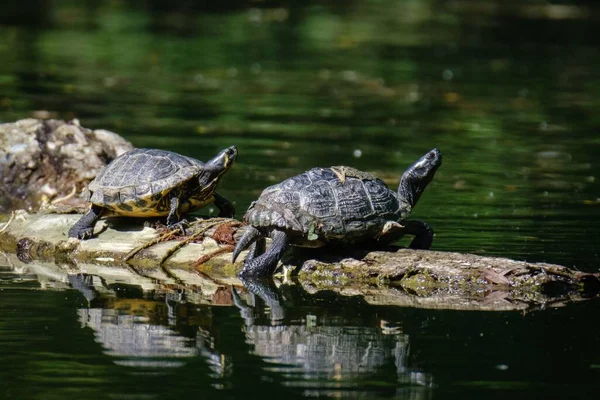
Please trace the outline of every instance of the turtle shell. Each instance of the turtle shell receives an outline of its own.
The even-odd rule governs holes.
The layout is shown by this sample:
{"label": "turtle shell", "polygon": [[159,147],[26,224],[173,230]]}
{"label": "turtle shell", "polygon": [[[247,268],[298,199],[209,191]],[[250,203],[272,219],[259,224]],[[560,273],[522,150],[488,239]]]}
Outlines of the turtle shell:
{"label": "turtle shell", "polygon": [[259,228],[271,229],[277,228],[286,230],[297,244],[310,246],[333,240],[353,242],[376,236],[388,220],[398,221],[407,217],[411,210],[411,206],[401,199],[396,192],[390,190],[383,181],[370,174],[350,167],[339,166],[327,168],[315,168],[281,182],[264,190],[258,200],[251,205],[244,217],[245,222]]}
{"label": "turtle shell", "polygon": [[131,216],[161,216],[168,215],[170,204],[170,193],[174,190],[185,192],[193,191],[198,185],[197,177],[204,164],[198,160],[168,151],[153,149],[135,149],[121,155],[108,164],[88,186],[89,194],[89,201],[113,211],[117,214]]}

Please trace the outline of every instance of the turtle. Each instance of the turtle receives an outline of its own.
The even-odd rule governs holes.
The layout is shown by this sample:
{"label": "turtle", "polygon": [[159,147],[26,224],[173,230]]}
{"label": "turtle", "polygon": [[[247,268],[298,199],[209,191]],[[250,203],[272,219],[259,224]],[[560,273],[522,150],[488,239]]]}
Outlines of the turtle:
{"label": "turtle", "polygon": [[69,230],[68,236],[84,240],[92,237],[95,224],[101,216],[154,217],[166,216],[166,223],[170,228],[179,227],[183,229],[182,215],[190,211],[214,202],[219,211],[219,217],[234,217],[234,207],[230,202],[214,191],[222,176],[231,166],[237,155],[237,148],[233,146],[223,150],[206,164],[196,159],[165,150],[155,149],[137,148],[124,153],[105,166],[87,188],[87,198],[91,203],[90,210],[79,219]]}
{"label": "turtle", "polygon": [[[434,231],[427,223],[407,218],[442,163],[442,155],[438,149],[432,149],[409,167],[402,175],[397,192],[390,190],[382,180],[366,172],[347,166],[338,166],[314,168],[265,189],[256,201],[252,202],[244,216],[244,221],[248,226],[233,251],[233,263],[243,249],[251,248],[244,262],[240,277],[269,276],[275,272],[278,262],[290,245],[302,247],[318,247],[334,244],[342,246],[363,243],[379,245],[388,244],[399,239],[405,234],[415,235],[409,246],[414,249],[429,249],[432,243]],[[269,250],[265,249],[268,235],[273,240]]]}

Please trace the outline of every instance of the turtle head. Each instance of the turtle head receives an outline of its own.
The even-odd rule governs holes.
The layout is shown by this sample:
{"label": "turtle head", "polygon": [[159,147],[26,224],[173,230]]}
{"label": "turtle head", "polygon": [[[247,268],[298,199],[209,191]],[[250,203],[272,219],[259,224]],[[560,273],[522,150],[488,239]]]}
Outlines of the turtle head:
{"label": "turtle head", "polygon": [[231,167],[237,156],[237,150],[236,146],[232,146],[223,150],[216,156],[212,159],[206,162],[203,166],[198,179],[201,188],[214,188],[223,174]]}
{"label": "turtle head", "polygon": [[401,177],[398,192],[399,196],[412,206],[413,208],[427,186],[432,180],[437,170],[442,163],[442,155],[437,148],[428,152],[408,168]]}

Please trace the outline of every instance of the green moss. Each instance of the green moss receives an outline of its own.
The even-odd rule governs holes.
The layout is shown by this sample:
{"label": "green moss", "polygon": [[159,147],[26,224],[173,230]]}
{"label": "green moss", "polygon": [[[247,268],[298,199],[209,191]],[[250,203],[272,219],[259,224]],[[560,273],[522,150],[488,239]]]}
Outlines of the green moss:
{"label": "green moss", "polygon": [[400,281],[400,286],[405,289],[417,294],[421,295],[425,295],[429,294],[435,290],[437,286],[437,282],[431,275],[424,273],[414,273],[416,274],[405,275]]}
{"label": "green moss", "polygon": [[0,233],[0,251],[8,252],[11,253],[15,253],[17,248],[17,240],[11,235],[5,232],[4,233]]}
{"label": "green moss", "polygon": [[221,271],[226,275],[232,276],[236,276],[238,272],[238,267],[234,264],[230,263],[226,263],[225,265],[221,267]]}
{"label": "green moss", "polygon": [[136,270],[141,271],[148,271],[155,270],[159,269],[158,260],[152,257],[142,256],[140,257],[136,256],[136,257],[128,261],[126,264],[131,266],[135,268]]}
{"label": "green moss", "polygon": [[379,276],[374,277],[369,275],[365,270],[355,267],[357,266],[342,263],[337,267],[331,264],[314,262],[311,266],[310,271],[302,270],[298,273],[298,280],[303,281],[310,282],[318,286],[345,286],[355,284],[368,284],[377,285],[380,283]]}

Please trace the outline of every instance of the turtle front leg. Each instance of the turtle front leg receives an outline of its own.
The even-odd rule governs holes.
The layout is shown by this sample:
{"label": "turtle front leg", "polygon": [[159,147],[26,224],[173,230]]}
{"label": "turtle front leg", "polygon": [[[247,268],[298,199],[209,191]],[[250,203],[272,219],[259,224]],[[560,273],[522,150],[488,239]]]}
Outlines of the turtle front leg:
{"label": "turtle front leg", "polygon": [[219,210],[219,217],[233,218],[235,214],[235,209],[231,202],[222,196],[217,193],[213,193],[214,200],[214,204]]}
{"label": "turtle front leg", "polygon": [[244,267],[239,276],[247,277],[250,276],[258,277],[263,276],[270,276],[274,273],[278,263],[287,249],[289,244],[289,240],[285,232],[278,230],[274,230],[271,235],[272,243],[268,250],[263,254],[253,258],[252,253],[257,253],[257,248],[262,245],[260,243],[256,244],[249,257],[248,256],[244,262]]}
{"label": "turtle front leg", "polygon": [[101,216],[105,208],[96,205],[92,205],[89,211],[84,215],[69,229],[68,233],[68,237],[77,238],[83,240],[89,239],[93,236],[94,226]]}
{"label": "turtle front leg", "polygon": [[170,201],[170,209],[169,213],[167,217],[166,223],[169,229],[180,229],[182,234],[184,235],[186,234],[185,227],[187,221],[181,219],[180,210],[180,206],[181,202],[178,196],[173,196]]}
{"label": "turtle front leg", "polygon": [[415,236],[409,247],[413,249],[430,249],[433,239],[433,229],[426,223],[422,221],[414,220],[401,221],[402,222],[406,234],[410,234]]}

